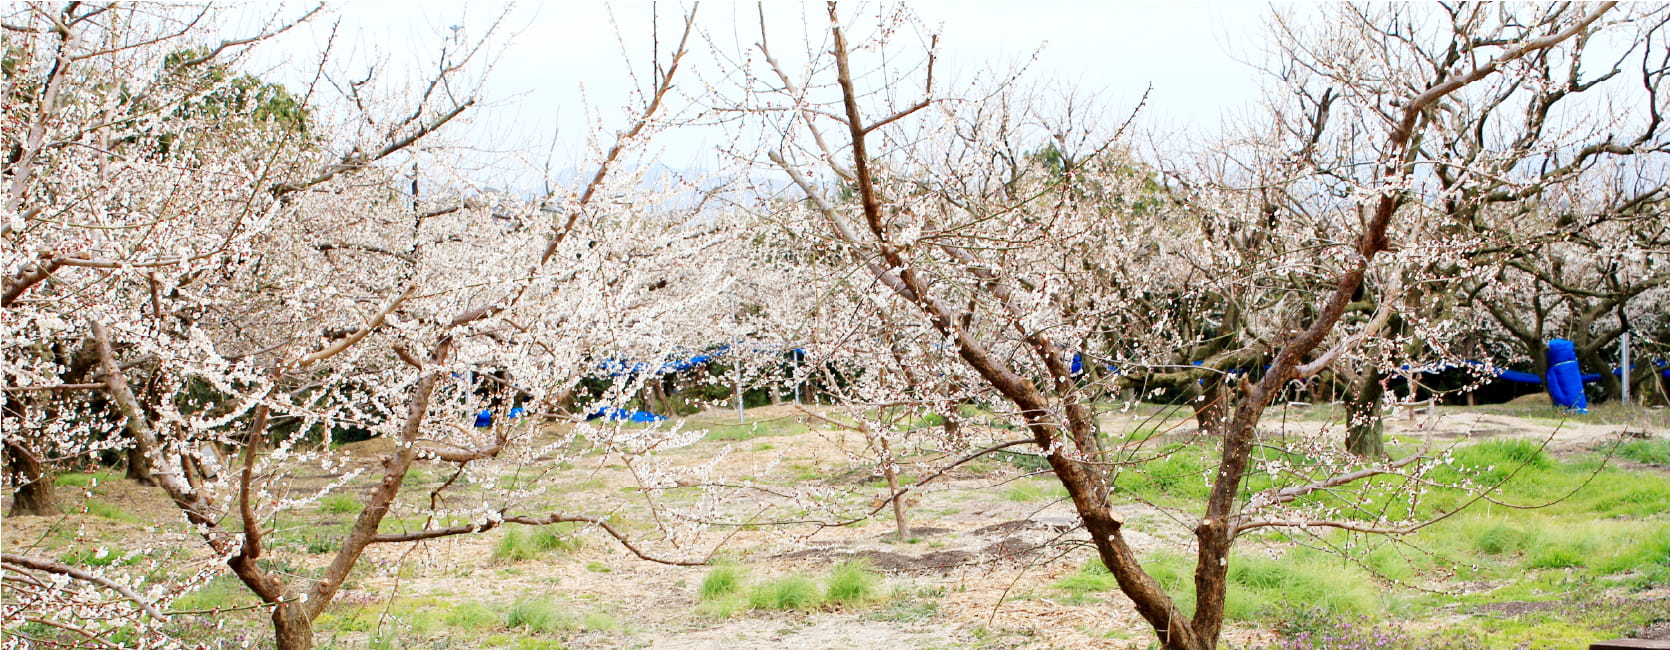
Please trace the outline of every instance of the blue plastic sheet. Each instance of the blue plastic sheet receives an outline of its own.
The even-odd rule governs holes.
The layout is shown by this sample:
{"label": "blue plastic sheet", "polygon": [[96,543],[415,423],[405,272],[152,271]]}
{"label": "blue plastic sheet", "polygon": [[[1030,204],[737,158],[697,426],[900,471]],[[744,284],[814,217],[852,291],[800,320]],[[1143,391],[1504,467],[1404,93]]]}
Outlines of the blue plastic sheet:
{"label": "blue plastic sheet", "polygon": [[1542,378],[1534,373],[1502,369],[1497,369],[1496,374],[1497,378],[1508,381],[1520,383],[1533,384],[1542,384]]}
{"label": "blue plastic sheet", "polygon": [[[1670,364],[1661,359],[1662,360],[1653,360],[1652,365],[1656,368],[1665,368]],[[1616,368],[1611,372],[1616,376],[1621,376],[1623,369],[1621,368]],[[1670,369],[1666,369],[1659,372],[1666,378],[1670,378]],[[1631,365],[1639,368],[1633,364]]]}
{"label": "blue plastic sheet", "polygon": [[1546,383],[1553,402],[1557,405],[1576,412],[1587,413],[1587,403],[1582,384],[1583,377],[1578,365],[1573,342],[1565,339],[1554,339],[1549,342],[1547,352],[1548,370]]}
{"label": "blue plastic sheet", "polygon": [[587,416],[586,420],[605,419],[612,421],[628,421],[636,423],[651,423],[664,421],[668,418],[646,411],[630,411],[610,406],[605,406],[597,409]]}
{"label": "blue plastic sheet", "polygon": [[[685,359],[668,361],[653,369],[654,374],[659,375],[675,373],[711,362],[724,353],[730,348],[729,344],[720,346],[709,354],[698,355]],[[611,376],[617,376],[639,374],[652,371],[652,365],[642,362],[628,363],[622,360],[610,358],[599,363],[598,368]]]}

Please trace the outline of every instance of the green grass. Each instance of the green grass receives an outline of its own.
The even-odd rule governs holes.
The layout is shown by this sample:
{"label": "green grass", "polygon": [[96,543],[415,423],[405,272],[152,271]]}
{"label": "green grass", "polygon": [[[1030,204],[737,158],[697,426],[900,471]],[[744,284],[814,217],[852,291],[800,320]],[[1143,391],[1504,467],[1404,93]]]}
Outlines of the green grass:
{"label": "green grass", "polygon": [[804,433],[810,430],[808,426],[798,421],[789,419],[777,419],[743,424],[707,423],[692,426],[706,431],[705,439],[709,441],[744,441],[767,436],[786,436]]}
{"label": "green grass", "polygon": [[116,566],[129,566],[137,563],[144,557],[137,553],[131,555],[118,548],[106,549],[102,553],[97,549],[83,549],[69,552],[59,556],[58,561],[64,564],[99,567]]}
{"label": "green grass", "polygon": [[581,542],[575,534],[576,525],[564,523],[545,526],[540,526],[530,529],[520,526],[507,526],[494,547],[492,558],[499,561],[516,562],[532,559],[550,552],[566,553],[581,548]]}
{"label": "green grass", "polygon": [[359,512],[364,506],[363,502],[351,495],[338,493],[328,495],[319,501],[320,510],[327,513],[340,514]]}
{"label": "green grass", "polygon": [[1617,447],[1616,454],[1620,457],[1646,464],[1665,465],[1670,465],[1670,438],[1656,438],[1658,439],[1635,440],[1627,441]]}
{"label": "green grass", "polygon": [[317,628],[338,633],[375,633],[369,640],[371,647],[396,648],[409,647],[416,639],[433,635],[447,625],[453,611],[452,607],[435,598],[421,597],[417,598],[397,598],[384,602],[332,603],[316,623]]}
{"label": "green grass", "polygon": [[1162,423],[1148,423],[1139,425],[1131,429],[1123,431],[1114,431],[1107,434],[1110,439],[1126,444],[1146,442],[1167,432],[1167,426]]}
{"label": "green grass", "polygon": [[1512,524],[1506,521],[1498,521],[1478,529],[1473,541],[1474,550],[1489,555],[1500,555],[1521,553],[1532,547],[1539,536],[1540,531],[1529,529],[1525,526]]}
{"label": "green grass", "polygon": [[482,603],[474,601],[466,601],[455,604],[445,616],[444,622],[451,627],[467,630],[481,630],[491,628],[499,623],[501,616],[490,607]]}
{"label": "green grass", "polygon": [[1204,498],[1210,490],[1207,480],[1208,468],[1214,465],[1208,457],[1212,451],[1209,447],[1175,444],[1164,447],[1155,458],[1138,466],[1121,471],[1114,480],[1115,486],[1149,502],[1170,505],[1191,504]]}
{"label": "green grass", "polygon": [[817,582],[810,577],[799,574],[793,574],[755,585],[749,591],[748,605],[753,609],[776,610],[809,610],[818,608],[823,600]]}
{"label": "green grass", "polygon": [[[1377,613],[1385,610],[1386,603],[1380,591],[1365,573],[1343,559],[1300,548],[1274,558],[1259,552],[1241,551],[1231,557],[1225,615],[1232,620],[1269,622],[1284,613],[1282,603],[1302,603],[1332,615]],[[1150,554],[1141,565],[1178,604],[1186,613],[1191,614],[1194,601],[1193,559],[1176,552],[1164,551]],[[1089,595],[1117,592],[1117,581],[1099,560],[1091,559],[1077,572],[1057,582],[1054,586],[1084,601]]]}
{"label": "green grass", "polygon": [[54,476],[54,485],[62,487],[68,487],[87,488],[110,482],[119,478],[115,471],[99,471],[91,473],[68,472]]}
{"label": "green grass", "polygon": [[728,618],[749,610],[783,610],[802,611],[818,609],[828,605],[847,607],[863,607],[886,600],[881,578],[862,558],[844,562],[832,568],[821,580],[802,574],[793,574],[759,582],[749,582],[745,569],[730,562],[716,564],[704,578],[698,589],[698,613],[715,618]]}
{"label": "green grass", "polygon": [[1004,493],[1004,498],[1009,501],[1023,502],[1066,499],[1068,495],[1066,488],[1057,483],[1048,483],[1040,481],[1018,481],[1010,486]]}
{"label": "green grass", "polygon": [[580,629],[586,631],[612,631],[620,628],[619,620],[613,615],[602,612],[589,612],[582,616],[579,625]]}
{"label": "green grass", "polygon": [[145,522],[139,517],[115,505],[100,501],[86,501],[85,506],[87,513],[99,517],[129,524],[141,525]]}
{"label": "green grass", "polygon": [[1079,571],[1069,575],[1057,582],[1054,587],[1061,590],[1066,591],[1075,596],[1084,596],[1095,593],[1113,591],[1119,589],[1117,581],[1101,562],[1095,558],[1084,564]]}
{"label": "green grass", "polygon": [[906,623],[923,621],[939,616],[939,605],[938,601],[922,598],[912,598],[902,594],[896,594],[886,606],[868,614],[863,618],[871,620]]}
{"label": "green grass", "polygon": [[567,609],[552,599],[541,597],[517,599],[506,613],[505,626],[512,629],[524,629],[532,632],[547,633],[574,628],[579,624]]}
{"label": "green grass", "polygon": [[235,576],[228,573],[217,576],[199,588],[174,600],[168,609],[170,613],[238,607],[251,605],[257,603],[257,597]]}
{"label": "green grass", "polygon": [[698,597],[700,601],[714,601],[742,593],[746,582],[746,574],[743,569],[731,563],[719,563],[714,566],[703,580],[699,588]]}
{"label": "green grass", "polygon": [[828,602],[845,605],[853,605],[866,603],[878,597],[880,577],[871,570],[867,562],[860,560],[850,560],[839,565],[832,570],[826,581],[825,596]]}
{"label": "green grass", "polygon": [[513,603],[504,616],[505,627],[526,632],[547,634],[564,631],[610,631],[620,629],[621,625],[616,617],[606,612],[592,611],[578,616],[562,604],[548,597],[532,597],[519,599]]}
{"label": "green grass", "polygon": [[990,457],[995,460],[1009,464],[1018,469],[1029,472],[1047,471],[1051,469],[1047,459],[1043,456],[1036,454],[1021,453],[1001,451],[991,453]]}

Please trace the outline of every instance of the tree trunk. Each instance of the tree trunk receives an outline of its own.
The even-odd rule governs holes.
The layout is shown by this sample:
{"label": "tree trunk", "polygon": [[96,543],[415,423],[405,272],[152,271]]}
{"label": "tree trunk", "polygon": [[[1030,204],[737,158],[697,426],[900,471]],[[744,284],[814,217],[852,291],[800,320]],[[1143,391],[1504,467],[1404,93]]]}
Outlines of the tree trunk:
{"label": "tree trunk", "polygon": [[954,411],[951,413],[942,414],[942,422],[941,426],[944,433],[948,440],[958,440],[960,435],[960,423],[959,418]]}
{"label": "tree trunk", "polygon": [[1539,340],[1523,340],[1521,342],[1525,345],[1532,360],[1534,371],[1542,381],[1542,386],[1551,406],[1559,406],[1553,403],[1552,393],[1547,391],[1549,366],[1547,360],[1547,344]]}
{"label": "tree trunk", "polygon": [[[1585,370],[1600,375],[1599,382],[1602,394],[1597,401],[1606,401],[1620,398],[1621,392],[1621,378],[1613,373],[1614,367],[1598,350],[1592,351],[1579,350],[1578,357],[1581,371]],[[1587,382],[1580,382],[1580,386],[1584,386]]]}
{"label": "tree trunk", "polygon": [[57,505],[52,480],[37,456],[16,442],[9,441],[5,443],[6,457],[6,470],[16,489],[12,506],[6,516],[54,516],[62,513]]}
{"label": "tree trunk", "polygon": [[305,606],[300,603],[281,603],[275,607],[272,616],[278,650],[311,650],[314,645],[312,621],[307,615]]}
{"label": "tree trunk", "polygon": [[910,536],[904,499],[901,495],[894,459],[887,441],[878,437],[882,469],[889,488],[891,504],[895,519],[898,541],[905,542]]}
{"label": "tree trunk", "polygon": [[133,480],[141,486],[153,486],[157,484],[151,474],[149,459],[137,444],[127,448],[127,466],[124,478]]}
{"label": "tree trunk", "polygon": [[1385,390],[1381,382],[1381,374],[1377,367],[1370,366],[1359,377],[1352,389],[1352,397],[1347,407],[1347,432],[1346,447],[1351,453],[1367,458],[1380,458],[1385,456],[1383,437],[1383,422],[1380,412],[1380,402]]}
{"label": "tree trunk", "polygon": [[1193,403],[1194,415],[1201,434],[1216,436],[1221,435],[1227,416],[1227,396],[1223,388],[1223,379],[1218,375],[1204,380],[1200,388],[1200,393]]}

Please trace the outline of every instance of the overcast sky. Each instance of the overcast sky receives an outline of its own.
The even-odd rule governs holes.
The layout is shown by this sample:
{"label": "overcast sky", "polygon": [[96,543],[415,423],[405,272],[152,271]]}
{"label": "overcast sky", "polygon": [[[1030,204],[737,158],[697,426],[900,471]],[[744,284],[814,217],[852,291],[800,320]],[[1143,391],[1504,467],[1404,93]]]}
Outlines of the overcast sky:
{"label": "overcast sky", "polygon": [[[911,4],[926,26],[940,33],[940,59],[945,78],[966,78],[981,68],[1012,66],[1037,56],[1028,71],[1030,80],[1067,82],[1101,95],[1114,106],[1129,109],[1153,85],[1140,125],[1148,133],[1211,133],[1224,116],[1247,110],[1255,101],[1259,73],[1247,63],[1262,60],[1261,23],[1270,6],[1258,3],[925,2]],[[618,115],[630,89],[626,55],[639,70],[646,69],[652,10],[650,3],[575,2],[522,3],[511,8],[499,29],[496,63],[481,94],[485,105],[474,111],[467,139],[542,157],[556,132],[559,151],[571,151],[584,140],[587,105],[606,121]],[[386,71],[432,59],[458,27],[460,42],[482,34],[506,9],[497,3],[379,2],[361,0],[336,6],[333,13],[275,44],[278,55],[301,60],[321,49],[332,26],[339,22],[337,57],[347,54],[360,61],[381,60]],[[737,52],[736,42],[758,39],[757,5],[709,2],[701,4],[697,22],[719,50]],[[767,3],[773,50],[804,49],[803,33],[823,28],[822,4]],[[662,140],[664,162],[675,168],[702,167],[713,160],[711,134],[693,130]],[[662,2],[658,9],[663,43],[675,35],[682,5]],[[699,68],[711,64],[704,44],[688,63]],[[847,3],[842,11],[876,14],[878,6]],[[555,162],[559,168],[575,160],[559,153]]]}

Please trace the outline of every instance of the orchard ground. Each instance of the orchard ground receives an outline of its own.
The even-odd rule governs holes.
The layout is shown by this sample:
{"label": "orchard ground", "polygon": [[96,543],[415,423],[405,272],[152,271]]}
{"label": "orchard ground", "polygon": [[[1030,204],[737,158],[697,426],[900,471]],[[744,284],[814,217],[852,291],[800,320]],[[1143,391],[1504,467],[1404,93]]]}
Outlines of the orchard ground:
{"label": "orchard ground", "polygon": [[[849,648],[1146,648],[1154,637],[1076,532],[1065,494],[1035,457],[997,453],[963,465],[910,497],[912,537],[898,540],[888,511],[851,526],[747,526],[710,533],[701,544],[724,543],[713,566],[681,567],[641,561],[596,530],[511,528],[405,546],[374,547],[317,626],[321,647],[348,648]],[[1602,410],[1561,420],[1539,396],[1500,406],[1441,407],[1438,414],[1388,417],[1388,445],[1394,455],[1451,448],[1458,462],[1506,481],[1499,495],[1394,544],[1342,536],[1251,535],[1238,546],[1231,572],[1229,647],[1571,647],[1622,636],[1670,637],[1670,410]],[[852,509],[863,509],[887,493],[876,466],[862,459],[863,436],[810,424],[793,405],[750,409],[747,426],[736,426],[734,412],[716,411],[692,417],[685,426],[708,430],[705,440],[669,453],[693,461],[719,457],[715,476],[751,481],[765,489],[827,485]],[[1182,413],[1131,412],[1104,417],[1102,430],[1176,451],[1116,480],[1131,536],[1152,574],[1185,603],[1192,601],[1190,511],[1205,492],[1210,449]],[[76,513],[60,518],[8,518],[5,547],[82,564],[138,562],[145,553],[202,553],[177,541],[179,513],[162,493],[105,473],[60,475],[60,496]],[[271,642],[265,614],[235,578],[224,574],[172,605],[180,637],[215,647]],[[368,471],[322,501],[281,519],[267,562],[301,576],[320,569],[334,533],[346,527],[372,477]],[[529,501],[553,509],[573,509],[639,489],[627,467],[607,463],[594,467],[564,467],[535,481]],[[1337,407],[1288,407],[1272,410],[1265,429],[1340,431]],[[373,469],[389,443],[376,440],[348,445],[353,467]],[[402,499],[423,499],[448,476],[431,471],[412,476]],[[920,479],[931,459],[927,454],[902,463],[906,481]],[[1451,508],[1462,498],[1438,490],[1422,507]],[[323,486],[341,474],[298,477],[300,486]],[[629,528],[653,512],[613,512]],[[391,517],[384,530],[421,527],[422,522]],[[1317,546],[1357,543],[1344,558]],[[208,568],[207,555],[185,565]]]}

